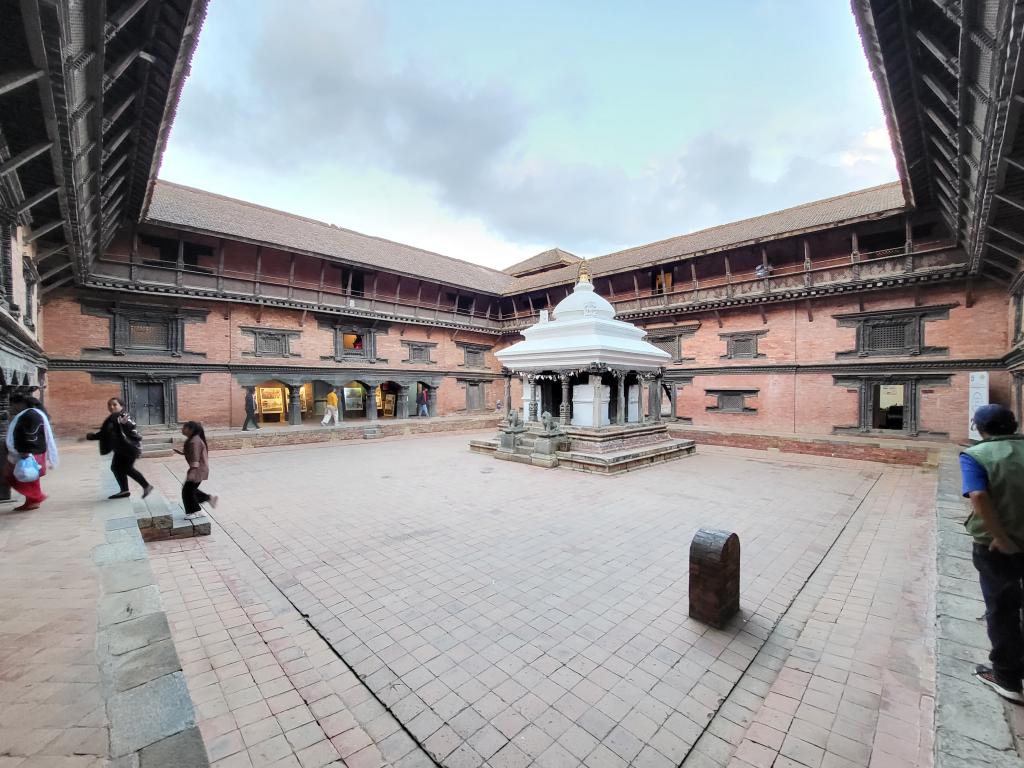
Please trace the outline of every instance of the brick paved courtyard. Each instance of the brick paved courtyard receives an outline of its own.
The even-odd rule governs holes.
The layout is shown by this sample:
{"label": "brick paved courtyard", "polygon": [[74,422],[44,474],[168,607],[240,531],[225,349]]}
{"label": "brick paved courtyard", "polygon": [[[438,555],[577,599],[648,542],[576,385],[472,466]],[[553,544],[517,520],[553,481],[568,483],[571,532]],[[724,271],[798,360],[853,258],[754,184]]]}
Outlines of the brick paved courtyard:
{"label": "brick paved courtyard", "polygon": [[[931,625],[934,476],[921,470],[711,448],[692,458],[614,479],[534,469],[468,453],[464,435],[339,446],[215,454],[210,488],[222,494],[211,538],[151,545],[151,554],[211,758],[219,765],[377,765],[524,768],[528,765],[601,767],[697,765],[930,765],[934,669]],[[736,530],[743,545],[742,614],[726,631],[714,631],[687,618],[687,551],[693,532],[704,524]],[[181,470],[177,456],[147,470],[171,497]]]}

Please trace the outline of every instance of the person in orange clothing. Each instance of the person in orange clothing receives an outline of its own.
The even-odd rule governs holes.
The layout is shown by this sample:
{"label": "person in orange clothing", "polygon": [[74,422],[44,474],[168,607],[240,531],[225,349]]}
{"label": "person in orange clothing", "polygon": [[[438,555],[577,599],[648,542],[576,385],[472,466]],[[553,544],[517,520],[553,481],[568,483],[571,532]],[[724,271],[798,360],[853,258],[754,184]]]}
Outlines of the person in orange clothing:
{"label": "person in orange clothing", "polygon": [[337,393],[336,388],[332,387],[326,395],[326,400],[324,417],[321,423],[323,426],[327,426],[333,417],[335,426],[340,425],[339,412],[339,399]]}

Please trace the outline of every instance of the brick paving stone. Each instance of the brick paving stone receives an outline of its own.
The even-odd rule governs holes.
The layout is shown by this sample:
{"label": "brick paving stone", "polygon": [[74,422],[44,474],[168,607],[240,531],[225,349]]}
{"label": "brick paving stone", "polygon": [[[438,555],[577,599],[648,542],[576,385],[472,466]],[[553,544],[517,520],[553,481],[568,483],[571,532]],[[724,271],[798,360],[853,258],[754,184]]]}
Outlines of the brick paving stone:
{"label": "brick paving stone", "polygon": [[[924,471],[815,457],[773,457],[762,453],[710,448],[687,460],[685,474],[670,464],[612,480],[501,464],[465,452],[465,437],[452,437],[217,455],[217,487],[223,498],[209,539],[150,545],[164,591],[183,595],[175,605],[174,638],[197,638],[187,675],[215,713],[257,704],[246,691],[293,706],[273,714],[284,731],[311,724],[337,743],[338,714],[348,713],[371,745],[401,745],[399,721],[423,745],[428,739],[469,767],[477,759],[493,766],[555,765],[571,759],[591,767],[680,762],[689,752],[694,766],[732,749],[736,759],[754,765],[766,749],[778,758],[786,737],[824,752],[835,722],[834,760],[857,751],[844,741],[879,720],[879,712],[919,728],[926,727],[921,696],[930,696],[928,630],[918,623],[930,593],[918,576],[921,556],[905,544],[932,535],[925,509],[931,477]],[[720,632],[687,617],[686,554],[695,528],[710,519],[741,534],[744,624]],[[814,601],[798,601],[826,553],[832,578]],[[308,477],[299,506],[272,477],[290,471]],[[857,533],[833,553],[827,549],[849,524]],[[331,480],[340,472],[361,482],[346,484],[343,500]],[[393,759],[412,766],[424,756],[414,750]],[[402,485],[381,468],[402,466]],[[166,471],[159,482],[170,486],[177,480]],[[239,676],[253,685],[231,690]]]}

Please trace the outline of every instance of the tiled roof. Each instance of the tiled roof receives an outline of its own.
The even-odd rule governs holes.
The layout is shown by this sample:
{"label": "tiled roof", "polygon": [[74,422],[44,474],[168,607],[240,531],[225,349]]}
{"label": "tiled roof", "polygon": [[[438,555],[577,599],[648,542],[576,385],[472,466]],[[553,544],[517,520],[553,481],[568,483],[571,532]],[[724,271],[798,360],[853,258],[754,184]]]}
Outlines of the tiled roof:
{"label": "tiled roof", "polygon": [[239,200],[164,181],[155,184],[146,222],[195,230],[328,257],[334,257],[345,262],[407,275],[417,278],[496,294],[514,290],[515,278],[498,271],[450,257]]}
{"label": "tiled roof", "polygon": [[[775,239],[805,231],[881,215],[898,213],[906,208],[900,183],[894,182],[715,227],[598,257],[588,259],[588,266],[595,277],[686,258],[705,252],[722,250],[761,240]],[[566,267],[520,278],[516,282],[513,293],[564,284],[575,279],[577,267]]]}
{"label": "tiled roof", "polygon": [[[487,293],[509,295],[572,282],[576,277],[580,258],[559,249],[552,249],[512,266],[502,272],[443,255],[345,229],[333,225],[165,181],[157,181],[146,221],[151,223],[184,228],[334,258],[350,263]],[[688,258],[708,251],[719,251],[753,242],[791,236],[801,232],[901,212],[906,208],[900,183],[894,182],[628,249],[587,260],[593,275],[600,276]],[[567,265],[519,278],[512,275],[545,263],[558,264],[562,259]]]}
{"label": "tiled roof", "polygon": [[503,272],[514,277],[540,271],[545,271],[552,268],[579,263],[582,258],[558,248],[553,248],[505,268]]}

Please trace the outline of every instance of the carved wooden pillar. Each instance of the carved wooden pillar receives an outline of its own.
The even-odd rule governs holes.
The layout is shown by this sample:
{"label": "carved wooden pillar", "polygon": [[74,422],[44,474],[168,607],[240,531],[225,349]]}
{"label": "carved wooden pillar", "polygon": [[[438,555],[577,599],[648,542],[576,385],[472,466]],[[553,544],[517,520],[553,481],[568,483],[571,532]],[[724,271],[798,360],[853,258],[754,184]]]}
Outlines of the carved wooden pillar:
{"label": "carved wooden pillar", "polygon": [[560,407],[560,423],[563,425],[568,425],[570,421],[571,406],[570,395],[570,375],[567,373],[561,373],[561,380],[562,399]]}
{"label": "carved wooden pillar", "polygon": [[[6,435],[9,423],[9,405],[11,390],[9,387],[0,385],[0,430],[2,435]],[[3,473],[0,473],[0,502],[9,501],[11,498],[11,490],[3,478]],[[1,460],[7,461],[5,457]]]}
{"label": "carved wooden pillar", "polygon": [[406,385],[399,385],[399,389],[396,395],[397,400],[396,409],[396,417],[400,419],[404,419],[409,417],[408,411],[409,401],[409,387]]}
{"label": "carved wooden pillar", "polygon": [[669,381],[669,388],[670,412],[669,421],[678,421],[678,410],[677,406],[678,390],[677,386],[675,382]]}
{"label": "carved wooden pillar", "polygon": [[376,404],[376,389],[379,384],[378,382],[367,382],[367,390],[365,406],[365,414],[368,420],[375,421],[379,418]]}
{"label": "carved wooden pillar", "polygon": [[504,418],[507,420],[512,409],[512,404],[511,400],[512,396],[512,376],[511,372],[506,372],[504,376],[504,389],[503,394],[504,398],[503,402]]}
{"label": "carved wooden pillar", "polygon": [[859,279],[860,275],[859,254],[859,246],[856,232],[852,232],[851,235],[852,248],[851,255],[852,275],[854,279]]}
{"label": "carved wooden pillar", "polygon": [[529,381],[530,391],[530,399],[528,421],[535,422],[538,420],[537,384],[534,378],[530,377]]}
{"label": "carved wooden pillar", "polygon": [[301,399],[301,383],[294,383],[289,385],[289,424],[294,426],[302,424]]}
{"label": "carved wooden pillar", "polygon": [[811,260],[809,243],[806,239],[802,241],[803,253],[804,283],[805,287],[810,287],[812,283],[811,268],[812,264]]}
{"label": "carved wooden pillar", "polygon": [[614,371],[617,384],[617,413],[616,423],[623,426],[627,420],[627,412],[626,383],[627,372],[623,371]]}
{"label": "carved wooden pillar", "polygon": [[912,225],[910,214],[904,215],[905,225],[905,247],[904,270],[908,272],[913,271],[913,248]]}

